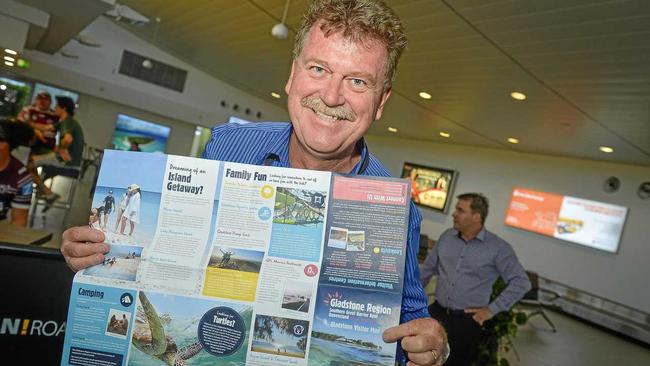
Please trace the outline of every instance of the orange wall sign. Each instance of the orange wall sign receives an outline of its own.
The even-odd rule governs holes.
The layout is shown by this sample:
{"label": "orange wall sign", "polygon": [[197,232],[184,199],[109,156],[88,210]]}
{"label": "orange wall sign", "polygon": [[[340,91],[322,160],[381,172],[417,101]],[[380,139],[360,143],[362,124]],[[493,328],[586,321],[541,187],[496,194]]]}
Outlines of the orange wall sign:
{"label": "orange wall sign", "polygon": [[506,225],[530,231],[611,252],[617,251],[627,212],[627,208],[620,206],[572,197],[514,187],[505,220]]}

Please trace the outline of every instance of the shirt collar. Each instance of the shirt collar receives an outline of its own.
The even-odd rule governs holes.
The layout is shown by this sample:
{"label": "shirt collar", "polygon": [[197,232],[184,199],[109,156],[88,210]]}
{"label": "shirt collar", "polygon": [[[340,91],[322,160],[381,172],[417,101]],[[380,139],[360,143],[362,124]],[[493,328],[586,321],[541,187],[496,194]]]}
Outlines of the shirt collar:
{"label": "shirt collar", "polygon": [[[485,240],[486,234],[486,230],[483,226],[475,238],[471,240],[478,240],[482,242],[486,241]],[[461,235],[460,231],[456,230],[458,229],[453,229],[456,236],[460,239],[464,241],[464,240]]]}
{"label": "shirt collar", "polygon": [[[266,149],[258,157],[258,164],[285,167],[290,167],[289,156],[288,157],[289,143],[293,128],[291,123],[287,123],[287,126],[283,129],[278,137],[275,141],[270,142]],[[362,137],[356,144],[357,149],[360,153],[361,157],[359,161],[354,167],[350,173],[354,175],[364,174],[365,171],[369,163],[369,151],[364,139]]]}

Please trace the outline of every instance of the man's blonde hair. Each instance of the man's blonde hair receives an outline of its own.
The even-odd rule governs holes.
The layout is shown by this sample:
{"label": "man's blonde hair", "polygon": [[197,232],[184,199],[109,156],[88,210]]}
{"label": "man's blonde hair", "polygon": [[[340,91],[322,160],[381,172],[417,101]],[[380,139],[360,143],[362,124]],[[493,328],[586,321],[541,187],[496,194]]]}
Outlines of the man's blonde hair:
{"label": "man's blonde hair", "polygon": [[406,47],[407,41],[400,19],[382,0],[313,0],[303,16],[302,23],[297,32],[293,52],[294,61],[298,57],[313,25],[320,22],[320,29],[327,35],[339,32],[346,38],[356,43],[378,41],[386,47],[387,55],[384,85],[389,86],[395,77],[395,72],[399,58]]}

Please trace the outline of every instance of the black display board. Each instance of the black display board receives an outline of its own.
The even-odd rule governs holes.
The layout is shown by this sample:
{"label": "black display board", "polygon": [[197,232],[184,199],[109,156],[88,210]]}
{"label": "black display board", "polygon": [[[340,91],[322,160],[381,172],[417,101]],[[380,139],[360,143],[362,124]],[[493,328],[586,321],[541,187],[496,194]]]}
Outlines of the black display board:
{"label": "black display board", "polygon": [[0,289],[2,293],[0,304],[0,354],[4,355],[1,364],[14,365],[59,365],[65,334],[65,325],[72,280],[74,274],[66,265],[60,253],[53,249],[0,245]]}

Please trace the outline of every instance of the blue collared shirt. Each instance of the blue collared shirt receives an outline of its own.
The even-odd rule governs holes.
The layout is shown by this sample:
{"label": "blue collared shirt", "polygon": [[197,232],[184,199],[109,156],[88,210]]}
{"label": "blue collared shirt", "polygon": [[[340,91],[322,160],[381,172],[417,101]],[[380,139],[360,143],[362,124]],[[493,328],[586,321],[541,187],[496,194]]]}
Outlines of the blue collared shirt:
{"label": "blue collared shirt", "polygon": [[[442,233],[438,241],[427,257],[423,265],[421,275],[421,282],[425,287],[433,275],[438,275],[435,296],[438,303],[446,308],[455,309],[477,308],[487,306],[493,314],[509,309],[530,290],[531,284],[511,245],[496,235],[482,228],[477,237],[467,242],[461,237],[456,229],[449,229]],[[508,285],[503,291],[493,302],[489,303],[493,284],[500,275]]]}
{"label": "blue collared shirt", "polygon": [[[268,165],[282,167],[290,167],[289,156],[289,141],[292,131],[292,124],[286,123],[264,122],[266,123],[253,123],[244,125],[230,124],[220,125],[212,129],[212,136],[206,147],[202,157],[215,160],[257,165]],[[416,257],[419,247],[419,236],[422,217],[412,202],[410,206],[403,295],[401,310],[401,323],[424,317],[429,317],[427,306],[427,299],[419,280],[419,269]],[[361,159],[350,173],[361,175],[391,177],[390,173],[369,151],[362,138],[358,143],[358,148],[361,153]],[[401,355],[400,347],[397,356]],[[400,358],[404,361],[403,355]]]}

